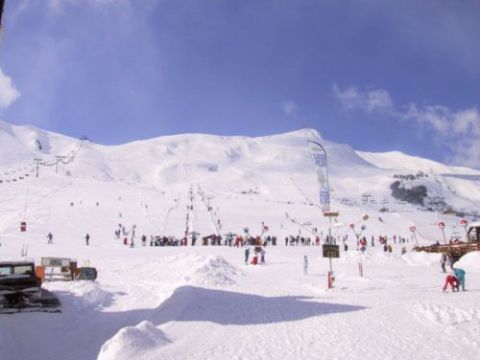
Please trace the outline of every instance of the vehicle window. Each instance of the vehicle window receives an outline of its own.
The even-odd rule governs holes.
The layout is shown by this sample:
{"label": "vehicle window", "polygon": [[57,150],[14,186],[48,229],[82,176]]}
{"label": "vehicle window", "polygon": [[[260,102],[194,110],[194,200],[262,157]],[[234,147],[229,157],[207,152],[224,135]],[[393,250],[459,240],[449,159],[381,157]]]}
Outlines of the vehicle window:
{"label": "vehicle window", "polygon": [[11,269],[12,271],[11,267],[0,267],[0,276],[7,276],[11,274]]}
{"label": "vehicle window", "polygon": [[33,274],[32,267],[28,265],[24,265],[26,266],[15,266],[14,269],[14,274],[20,275],[27,274]]}

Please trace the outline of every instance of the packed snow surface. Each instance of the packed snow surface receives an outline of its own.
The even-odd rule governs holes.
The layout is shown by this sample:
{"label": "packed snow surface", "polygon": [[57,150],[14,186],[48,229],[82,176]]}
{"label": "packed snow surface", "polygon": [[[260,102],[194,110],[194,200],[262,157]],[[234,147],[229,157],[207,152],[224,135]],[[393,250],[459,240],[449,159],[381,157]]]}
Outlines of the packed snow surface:
{"label": "packed snow surface", "polygon": [[[456,264],[466,270],[466,292],[442,292],[445,275],[441,271],[439,254],[412,253],[414,243],[427,244],[465,235],[465,228],[459,225],[459,217],[438,214],[392,199],[389,187],[395,174],[428,173],[421,181],[458,208],[474,210],[480,195],[479,172],[472,169],[456,168],[399,153],[372,154],[356,152],[348,146],[327,142],[311,129],[261,138],[179,135],[108,147],[31,128],[0,123],[0,261],[26,257],[39,264],[42,257],[51,256],[74,258],[80,266],[96,266],[99,275],[97,281],[49,282],[43,285],[60,297],[63,312],[0,315],[0,360],[174,359],[476,359],[480,350],[479,253],[469,253]],[[333,208],[341,213],[331,228],[341,247],[340,259],[333,259],[334,289],[327,289],[328,259],[323,259],[321,246],[285,246],[285,236],[313,237],[314,227],[323,239],[328,232],[328,221],[319,210],[316,174],[306,141],[313,138],[323,143],[329,155]],[[227,233],[259,235],[269,226],[264,236],[277,235],[277,246],[267,245],[264,265],[245,265],[245,247],[203,245],[203,237],[219,232],[225,241]],[[182,237],[189,230],[189,246],[150,246],[151,235]],[[369,242],[365,254],[358,252],[354,232],[362,231]],[[377,237],[387,236],[393,252],[385,252]],[[191,246],[191,232],[199,233],[195,246]],[[124,227],[126,234],[117,239],[115,231]],[[439,221],[446,222],[444,234],[436,225]],[[27,232],[19,232],[21,221],[26,223]],[[53,233],[53,244],[48,244],[47,233]],[[348,236],[346,252],[340,240]],[[143,234],[147,236],[146,247],[140,242]],[[408,229],[415,224],[416,238]],[[91,235],[88,247],[84,236]],[[35,158],[40,162],[37,173]]]}

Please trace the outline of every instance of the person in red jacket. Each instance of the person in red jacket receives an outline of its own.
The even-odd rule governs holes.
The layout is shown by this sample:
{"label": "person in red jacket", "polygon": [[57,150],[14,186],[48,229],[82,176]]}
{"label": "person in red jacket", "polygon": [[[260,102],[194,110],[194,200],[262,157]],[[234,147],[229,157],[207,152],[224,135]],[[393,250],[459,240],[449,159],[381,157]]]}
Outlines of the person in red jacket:
{"label": "person in red jacket", "polygon": [[457,279],[454,274],[451,274],[451,273],[447,275],[443,289],[444,293],[447,289],[448,285],[450,285],[453,292],[458,291],[457,286]]}

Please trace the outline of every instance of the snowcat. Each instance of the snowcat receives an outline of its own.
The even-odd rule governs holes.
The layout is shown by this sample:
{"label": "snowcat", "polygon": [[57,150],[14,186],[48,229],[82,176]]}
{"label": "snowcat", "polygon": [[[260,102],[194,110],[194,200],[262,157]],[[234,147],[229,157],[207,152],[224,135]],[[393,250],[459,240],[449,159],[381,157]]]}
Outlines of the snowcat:
{"label": "snowcat", "polygon": [[41,257],[41,266],[37,266],[37,276],[43,281],[62,281],[85,280],[95,281],[97,277],[97,270],[93,267],[77,267],[77,261],[69,258],[49,257]]}
{"label": "snowcat", "polygon": [[8,262],[4,261],[0,263],[0,313],[37,312],[61,312],[60,307],[60,302],[56,296],[51,292],[45,289],[41,288],[41,282],[40,278],[36,276],[34,262],[26,261]]}

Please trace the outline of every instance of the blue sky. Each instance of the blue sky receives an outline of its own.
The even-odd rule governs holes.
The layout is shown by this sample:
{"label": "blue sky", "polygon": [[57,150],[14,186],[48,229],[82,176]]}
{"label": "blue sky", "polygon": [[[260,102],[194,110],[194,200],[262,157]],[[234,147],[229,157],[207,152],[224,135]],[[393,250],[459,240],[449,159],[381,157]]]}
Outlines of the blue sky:
{"label": "blue sky", "polygon": [[205,0],[7,0],[2,43],[0,47],[0,118],[15,124],[29,124],[76,137],[87,134],[94,142],[113,144],[170,134],[199,132],[227,135],[268,135],[308,127],[316,128],[325,139],[349,144],[358,150],[377,151],[397,150],[451,163],[480,167],[480,67],[478,61],[480,57],[480,1],[438,1],[318,0],[314,1],[248,0],[237,1]]}

